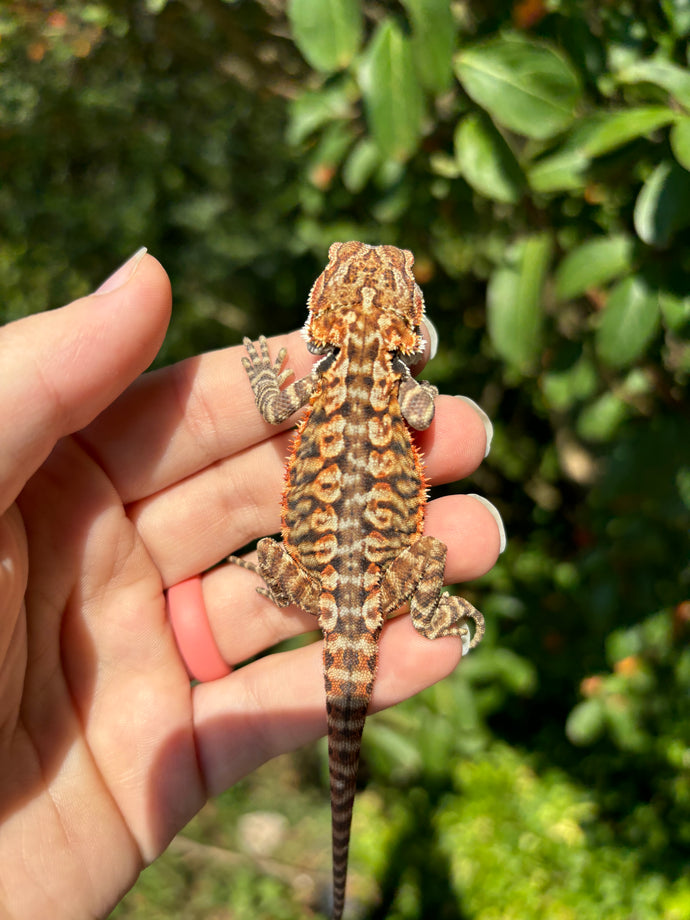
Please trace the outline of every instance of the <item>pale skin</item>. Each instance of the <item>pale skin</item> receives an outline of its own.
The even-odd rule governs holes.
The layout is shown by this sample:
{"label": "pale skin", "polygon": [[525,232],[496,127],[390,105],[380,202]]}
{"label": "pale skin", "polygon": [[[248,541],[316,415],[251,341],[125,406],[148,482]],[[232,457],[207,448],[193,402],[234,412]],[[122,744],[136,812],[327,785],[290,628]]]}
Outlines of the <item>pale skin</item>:
{"label": "pale skin", "polygon": [[[143,376],[164,338],[171,308],[169,280],[159,263],[148,254],[111,289],[0,329],[0,864],[0,918],[103,918],[209,797],[224,790],[270,758],[324,735],[326,724],[320,643],[263,658],[221,679],[192,688],[166,616],[164,589],[204,570],[257,537],[277,532],[289,422],[278,432],[260,418],[241,362],[243,347],[207,354]],[[291,636],[314,628],[313,619],[296,608],[279,609],[256,594],[257,576],[234,566],[222,566],[204,577],[203,588],[211,627],[224,659],[233,666]],[[416,633],[407,616],[385,626],[372,710],[392,705],[450,674],[460,659],[460,640],[448,638],[430,642]],[[448,545],[446,582],[466,581],[487,572],[498,556],[500,536],[491,512],[469,496],[451,496],[429,504],[425,529]],[[485,450],[485,428],[471,405],[451,397],[439,397],[432,429],[416,436],[425,456],[429,478],[435,484],[460,479],[478,467]],[[297,377],[307,372],[313,360],[298,332],[269,341],[274,354],[284,344]]]}

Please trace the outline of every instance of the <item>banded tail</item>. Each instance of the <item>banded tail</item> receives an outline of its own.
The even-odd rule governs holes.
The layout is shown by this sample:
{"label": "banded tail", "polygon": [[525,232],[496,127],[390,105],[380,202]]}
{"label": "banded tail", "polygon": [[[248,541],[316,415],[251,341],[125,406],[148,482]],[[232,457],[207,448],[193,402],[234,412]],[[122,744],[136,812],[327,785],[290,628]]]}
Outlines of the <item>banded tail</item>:
{"label": "banded tail", "polygon": [[[341,920],[344,909],[350,835],[363,730],[373,687],[377,658],[378,628],[370,633],[361,623],[356,643],[349,641],[337,630],[326,634],[324,650],[331,808],[332,820],[332,859],[333,893],[332,920]],[[353,643],[358,651],[353,653]]]}
{"label": "banded tail", "polygon": [[331,697],[327,700],[329,765],[332,826],[332,867],[333,891],[332,920],[340,920],[344,908],[351,824],[352,820],[362,736],[369,701],[357,698]]}

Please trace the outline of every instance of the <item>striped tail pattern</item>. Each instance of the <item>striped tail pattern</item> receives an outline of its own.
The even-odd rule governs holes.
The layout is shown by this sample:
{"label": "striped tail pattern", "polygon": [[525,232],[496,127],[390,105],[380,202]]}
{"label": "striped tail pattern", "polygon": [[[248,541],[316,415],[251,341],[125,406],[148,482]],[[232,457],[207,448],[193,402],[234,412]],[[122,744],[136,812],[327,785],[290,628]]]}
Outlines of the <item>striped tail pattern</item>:
{"label": "striped tail pattern", "polygon": [[333,893],[332,920],[340,920],[344,909],[350,835],[362,736],[369,701],[358,699],[332,698],[327,700],[328,724],[328,745],[330,769],[330,785],[332,824],[332,859]]}
{"label": "striped tail pattern", "polygon": [[368,631],[359,619],[356,653],[352,647],[353,643],[344,641],[341,629],[325,633],[324,654],[324,671],[326,692],[332,831],[333,895],[332,920],[340,920],[344,909],[350,835],[363,730],[373,687],[378,654],[377,650],[380,627]]}

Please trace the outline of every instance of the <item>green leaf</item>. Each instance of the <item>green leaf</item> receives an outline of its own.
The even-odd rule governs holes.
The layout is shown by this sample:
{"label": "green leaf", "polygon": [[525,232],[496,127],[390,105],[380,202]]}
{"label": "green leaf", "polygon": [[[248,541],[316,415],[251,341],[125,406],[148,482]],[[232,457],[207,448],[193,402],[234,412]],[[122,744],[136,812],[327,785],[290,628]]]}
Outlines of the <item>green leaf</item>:
{"label": "green leaf", "polygon": [[659,300],[661,313],[665,324],[668,328],[674,331],[679,332],[690,324],[690,294],[681,297],[669,291],[664,290],[659,292]]}
{"label": "green leaf", "polygon": [[332,181],[340,164],[353,141],[352,128],[350,124],[336,121],[329,125],[320,136],[318,144],[309,157],[309,176],[311,180],[317,187],[324,188],[328,187]]}
{"label": "green leaf", "polygon": [[611,440],[621,423],[630,413],[630,406],[617,394],[610,392],[606,392],[584,408],[580,413],[577,420],[576,431],[579,437],[585,440],[604,443]]}
{"label": "green leaf", "polygon": [[382,154],[386,157],[403,162],[415,151],[420,136],[423,113],[423,93],[416,72],[409,40],[395,21],[388,19],[381,24],[372,39],[359,73],[360,83],[372,136]]}
{"label": "green leaf", "polygon": [[306,60],[314,69],[328,73],[347,67],[360,47],[362,36],[362,13],[358,0],[290,0],[288,7],[288,15],[296,45]]}
{"label": "green leaf", "polygon": [[630,271],[634,247],[632,239],[624,234],[618,236],[594,238],[581,244],[569,252],[561,262],[556,272],[556,293],[559,298],[568,299],[579,296],[591,288],[604,284]]}
{"label": "green leaf", "polygon": [[432,93],[441,93],[448,89],[453,74],[452,65],[452,57],[455,46],[455,24],[449,0],[401,0],[410,18],[412,26],[412,50],[420,79],[424,87]]}
{"label": "green leaf", "polygon": [[505,263],[497,268],[491,276],[487,291],[487,324],[489,336],[496,350],[508,364],[524,372],[532,368],[541,352],[541,334],[543,322],[542,289],[552,249],[551,238],[546,234],[538,234],[519,241],[507,252]]}
{"label": "green leaf", "polygon": [[590,161],[579,149],[568,149],[558,151],[535,162],[527,171],[527,176],[530,186],[535,192],[546,193],[581,189],[586,183],[585,173]]}
{"label": "green leaf", "polygon": [[578,703],[571,711],[566,721],[565,730],[567,736],[574,745],[587,745],[593,743],[603,732],[605,725],[605,713],[601,700],[593,698]]}
{"label": "green leaf", "polygon": [[431,153],[429,157],[429,165],[432,173],[445,179],[457,179],[461,174],[456,158],[443,151],[437,151]]}
{"label": "green leaf", "polygon": [[690,224],[690,173],[674,162],[666,160],[660,163],[647,180],[637,196],[634,212],[634,223],[636,231],[641,240],[651,246],[662,248],[668,246],[677,231]]}
{"label": "green leaf", "polygon": [[587,171],[591,161],[585,150],[591,138],[599,129],[606,117],[604,112],[594,111],[589,115],[579,118],[570,128],[557,148],[536,160],[528,170],[528,177],[530,185],[534,191],[544,193],[563,191],[578,191],[584,188],[587,182]]}
{"label": "green leaf", "polygon": [[686,170],[690,170],[690,117],[683,117],[678,119],[671,130],[670,139],[672,151],[677,162]]}
{"label": "green leaf", "polygon": [[484,44],[464,49],[455,58],[456,75],[468,95],[481,107],[487,110],[497,123],[530,138],[543,139],[551,137],[567,127],[574,120],[576,107],[580,100],[581,90],[578,75],[564,57],[549,46],[533,42],[517,36],[492,39]]}
{"label": "green leaf", "polygon": [[577,402],[589,398],[596,389],[598,379],[596,370],[591,360],[583,355],[577,362],[567,369],[550,371],[541,377],[541,387],[545,400],[550,407],[559,411],[568,409]]}
{"label": "green leaf", "polygon": [[343,181],[345,186],[351,193],[356,194],[362,190],[381,163],[381,158],[377,146],[368,138],[364,138],[355,145],[343,166]]}
{"label": "green leaf", "polygon": [[652,58],[645,60],[639,61],[623,69],[615,76],[619,83],[650,83],[667,91],[675,100],[686,108],[690,108],[690,74],[688,70],[661,58]]}
{"label": "green leaf", "polygon": [[348,117],[354,96],[359,94],[351,79],[347,79],[334,86],[300,94],[290,105],[290,122],[288,130],[288,141],[292,144],[300,144],[315,131],[337,119],[344,119]]}
{"label": "green leaf", "polygon": [[661,0],[661,7],[675,36],[682,38],[690,34],[690,0]]}
{"label": "green leaf", "polygon": [[672,122],[677,116],[668,107],[660,106],[651,106],[647,107],[639,107],[612,113],[606,113],[602,122],[592,134],[584,147],[584,153],[590,157],[596,157],[607,153],[621,146],[638,137],[644,136]]}
{"label": "green leaf", "polygon": [[606,721],[613,741],[620,749],[630,751],[641,751],[649,747],[648,739],[637,724],[637,718],[628,700],[621,700],[619,696],[606,699]]}
{"label": "green leaf", "polygon": [[610,294],[595,334],[595,348],[601,360],[610,366],[620,368],[633,362],[641,355],[655,334],[659,323],[659,303],[657,293],[651,290],[641,276],[633,275],[620,282]]}
{"label": "green leaf", "polygon": [[524,177],[517,161],[508,145],[487,116],[479,111],[466,116],[456,128],[454,140],[455,156],[462,175],[471,186],[482,195],[488,198],[508,203],[516,203],[521,197],[525,187]]}

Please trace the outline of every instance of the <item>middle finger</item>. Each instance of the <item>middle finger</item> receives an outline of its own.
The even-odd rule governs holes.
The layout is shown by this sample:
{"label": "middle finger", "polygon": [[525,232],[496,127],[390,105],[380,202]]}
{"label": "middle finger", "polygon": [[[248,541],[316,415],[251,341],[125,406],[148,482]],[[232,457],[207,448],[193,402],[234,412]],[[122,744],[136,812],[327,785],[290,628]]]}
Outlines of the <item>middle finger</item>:
{"label": "middle finger", "polygon": [[[166,586],[205,570],[257,537],[276,532],[280,526],[280,498],[284,483],[285,459],[288,455],[292,433],[284,432],[215,463],[146,499],[133,503],[128,510]],[[474,470],[484,455],[485,433],[480,417],[466,402],[450,397],[440,397],[437,403],[437,416],[430,430],[414,435],[424,455],[426,472],[430,482],[439,483],[460,479]]]}

